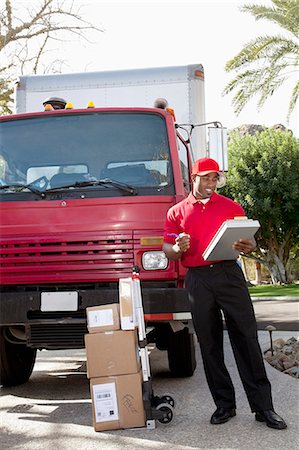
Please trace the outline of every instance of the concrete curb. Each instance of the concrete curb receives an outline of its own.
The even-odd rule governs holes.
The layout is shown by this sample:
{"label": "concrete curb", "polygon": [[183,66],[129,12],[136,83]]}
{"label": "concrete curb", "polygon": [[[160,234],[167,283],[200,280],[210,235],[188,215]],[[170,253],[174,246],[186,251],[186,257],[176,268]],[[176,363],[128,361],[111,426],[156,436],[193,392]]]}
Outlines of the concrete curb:
{"label": "concrete curb", "polygon": [[287,301],[299,301],[299,297],[297,296],[288,296],[264,297],[266,296],[261,297],[255,296],[251,296],[251,300],[254,301],[270,301],[274,300]]}

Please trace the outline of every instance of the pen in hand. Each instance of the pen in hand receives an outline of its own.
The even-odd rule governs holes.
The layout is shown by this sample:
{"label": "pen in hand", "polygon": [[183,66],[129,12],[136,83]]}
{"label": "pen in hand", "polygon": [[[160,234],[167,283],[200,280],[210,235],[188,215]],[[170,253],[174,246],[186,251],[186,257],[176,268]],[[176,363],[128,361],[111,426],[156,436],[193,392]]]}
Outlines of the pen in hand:
{"label": "pen in hand", "polygon": [[190,235],[185,233],[186,232],[183,232],[178,234],[174,233],[170,233],[166,235],[171,236],[172,236],[176,238],[176,244],[174,244],[178,247],[179,251],[184,252],[188,250],[190,246]]}

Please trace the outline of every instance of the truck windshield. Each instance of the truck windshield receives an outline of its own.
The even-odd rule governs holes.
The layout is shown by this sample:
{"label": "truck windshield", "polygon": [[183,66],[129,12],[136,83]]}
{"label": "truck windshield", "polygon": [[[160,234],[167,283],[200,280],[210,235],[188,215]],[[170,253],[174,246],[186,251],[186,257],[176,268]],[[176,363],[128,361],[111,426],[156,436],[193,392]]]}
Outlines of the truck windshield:
{"label": "truck windshield", "polygon": [[101,195],[125,195],[127,189],[118,189],[115,183],[96,183],[94,181],[109,180],[133,187],[136,191],[145,195],[160,195],[173,194],[173,179],[167,132],[164,118],[158,114],[129,112],[88,112],[84,113],[45,115],[0,122],[0,179],[1,193],[22,193],[27,192],[32,195],[37,189],[44,192],[59,189],[84,189],[94,191]]}

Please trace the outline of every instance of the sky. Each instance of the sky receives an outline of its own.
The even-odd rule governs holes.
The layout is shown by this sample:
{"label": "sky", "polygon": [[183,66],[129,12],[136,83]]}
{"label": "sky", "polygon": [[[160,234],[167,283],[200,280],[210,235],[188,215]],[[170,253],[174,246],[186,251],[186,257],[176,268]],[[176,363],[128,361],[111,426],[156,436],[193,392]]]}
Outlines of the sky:
{"label": "sky", "polygon": [[[288,126],[286,118],[291,89],[296,81],[295,76],[277,91],[258,113],[256,100],[252,100],[238,116],[234,114],[232,103],[232,95],[222,95],[224,87],[234,77],[234,73],[226,73],[224,68],[227,61],[236,55],[247,42],[260,35],[280,33],[280,27],[264,20],[256,22],[250,14],[240,11],[240,7],[247,3],[271,5],[271,0],[234,1],[221,0],[136,0],[132,1],[100,0],[75,0],[75,5],[80,7],[81,15],[104,31],[100,33],[90,33],[88,42],[84,40],[60,43],[58,51],[56,44],[55,56],[64,60],[63,72],[99,71],[198,64],[202,64],[205,72],[206,121],[219,121],[229,129],[245,124],[251,123],[269,126],[279,123],[289,127],[299,138],[299,104],[294,112]],[[35,3],[31,0],[22,0],[29,3]],[[49,52],[49,57],[53,57],[53,53]]]}

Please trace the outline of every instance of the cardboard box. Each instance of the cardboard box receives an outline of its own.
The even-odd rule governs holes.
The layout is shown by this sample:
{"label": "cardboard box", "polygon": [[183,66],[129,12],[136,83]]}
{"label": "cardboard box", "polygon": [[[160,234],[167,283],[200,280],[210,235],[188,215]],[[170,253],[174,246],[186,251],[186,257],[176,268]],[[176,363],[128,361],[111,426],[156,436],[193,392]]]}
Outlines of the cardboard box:
{"label": "cardboard box", "polygon": [[90,389],[92,401],[92,409],[93,423],[95,431],[100,431],[124,428],[145,427],[145,416],[142,393],[142,383],[141,372],[134,374],[95,378],[90,379]]}
{"label": "cardboard box", "polygon": [[134,330],[137,324],[136,321],[135,307],[134,303],[133,288],[132,278],[123,278],[119,280],[119,294],[120,316],[121,330]]}
{"label": "cardboard box", "polygon": [[87,359],[87,374],[88,378],[136,373],[140,370],[140,359],[138,347],[137,332],[135,331],[125,331],[120,330],[116,331],[109,331],[101,333],[85,334],[85,343]]}
{"label": "cardboard box", "polygon": [[94,333],[120,329],[119,304],[115,303],[116,304],[110,304],[102,305],[86,308],[87,322],[88,330],[90,333]]}

